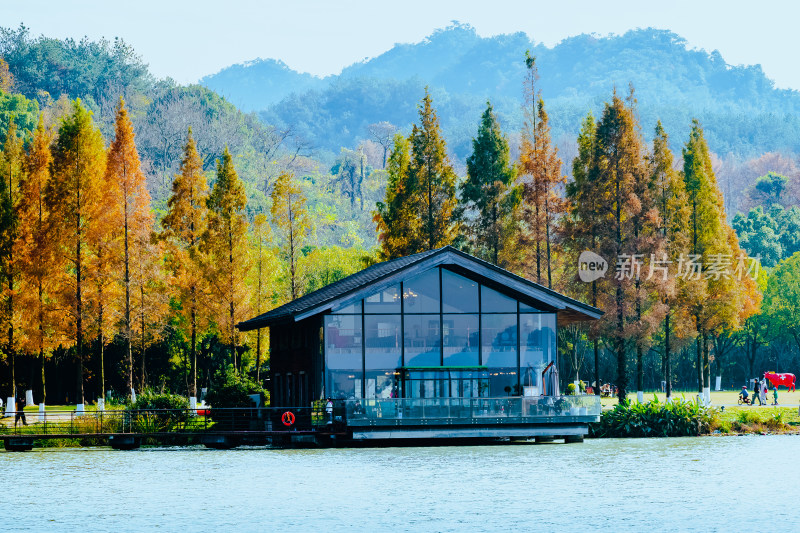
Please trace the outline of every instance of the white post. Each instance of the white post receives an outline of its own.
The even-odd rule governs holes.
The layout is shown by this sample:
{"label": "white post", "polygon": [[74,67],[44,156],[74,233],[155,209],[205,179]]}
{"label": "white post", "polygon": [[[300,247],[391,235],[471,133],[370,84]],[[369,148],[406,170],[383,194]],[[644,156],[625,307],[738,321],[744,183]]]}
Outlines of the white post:
{"label": "white post", "polygon": [[710,386],[707,387],[704,387],[703,392],[704,398],[705,400],[704,404],[707,405],[711,405]]}
{"label": "white post", "polygon": [[30,407],[36,405],[33,400],[33,391],[31,390],[27,390],[26,393],[26,406]]}
{"label": "white post", "polygon": [[85,405],[82,403],[80,403],[76,405],[76,411],[75,409],[76,416],[81,416],[85,414]]}
{"label": "white post", "polygon": [[716,376],[715,390],[717,391],[721,391],[721,383],[722,377],[720,376]]}
{"label": "white post", "polygon": [[13,416],[15,412],[15,401],[14,397],[9,397],[7,398],[6,409],[6,416]]}
{"label": "white post", "polygon": [[99,411],[104,411],[104,404],[105,400],[102,398],[98,398],[97,403],[96,410]]}
{"label": "white post", "polygon": [[644,403],[644,398],[643,391],[638,390],[637,393],[637,401],[640,403]]}
{"label": "white post", "polygon": [[41,403],[38,405],[39,419],[40,423],[45,421],[45,403]]}
{"label": "white post", "polygon": [[135,388],[131,388],[131,403],[136,403],[136,393],[134,389]]}
{"label": "white post", "polygon": [[190,415],[192,416],[196,416],[197,414],[196,407],[197,409],[197,399],[195,396],[191,396],[190,398],[189,396],[189,401]]}

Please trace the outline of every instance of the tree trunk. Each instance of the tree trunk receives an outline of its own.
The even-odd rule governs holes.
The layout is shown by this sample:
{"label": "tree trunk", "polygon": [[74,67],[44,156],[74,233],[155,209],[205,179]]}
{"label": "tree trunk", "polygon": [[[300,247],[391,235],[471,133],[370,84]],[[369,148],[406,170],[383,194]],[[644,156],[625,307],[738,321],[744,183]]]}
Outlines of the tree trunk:
{"label": "tree trunk", "polygon": [[642,392],[644,388],[643,385],[643,352],[642,347],[637,345],[637,355],[636,353],[637,361],[637,392]]}
{"label": "tree trunk", "polygon": [[261,352],[261,340],[262,330],[260,327],[257,331],[257,339],[256,355],[257,353],[256,362],[256,382],[260,383]]}
{"label": "tree trunk", "polygon": [[671,356],[670,349],[671,351],[670,341],[670,311],[668,307],[665,319],[665,369],[666,395],[667,399],[671,398],[672,393],[671,378]]}
{"label": "tree trunk", "polygon": [[708,345],[707,338],[707,331],[704,329],[702,333],[702,343],[703,361],[704,383],[704,388],[710,388],[711,384],[710,370]]}
{"label": "tree trunk", "polygon": [[144,286],[142,282],[140,286],[140,316],[141,338],[141,379],[140,390],[144,391],[146,384],[146,356],[145,321],[144,298]]}
{"label": "tree trunk", "polygon": [[84,393],[83,378],[84,372],[83,349],[83,330],[82,315],[83,311],[82,298],[82,255],[81,238],[80,215],[76,219],[77,230],[76,249],[76,343],[77,357],[79,362],[78,375],[78,399],[77,403],[84,404]]}
{"label": "tree trunk", "polygon": [[704,380],[704,376],[702,363],[701,336],[702,335],[701,328],[699,322],[699,317],[695,316],[696,322],[696,327],[698,334],[696,341],[696,358],[698,381],[698,392],[701,393],[703,392]]}
{"label": "tree trunk", "polygon": [[124,274],[125,296],[125,346],[128,370],[128,389],[127,394],[130,395],[133,388],[133,367],[132,344],[131,319],[130,271],[129,244],[129,236],[127,204],[127,193],[124,199]]}
{"label": "tree trunk", "polygon": [[196,287],[193,285],[190,290],[191,294],[191,306],[190,315],[191,325],[190,366],[190,396],[197,397],[197,353],[196,349],[197,333],[196,292]]}

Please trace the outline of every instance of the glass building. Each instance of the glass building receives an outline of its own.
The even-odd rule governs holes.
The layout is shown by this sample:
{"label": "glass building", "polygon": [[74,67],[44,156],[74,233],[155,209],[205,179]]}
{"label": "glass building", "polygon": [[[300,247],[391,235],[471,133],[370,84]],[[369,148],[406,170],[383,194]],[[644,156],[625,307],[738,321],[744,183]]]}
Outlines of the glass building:
{"label": "glass building", "polygon": [[454,406],[489,415],[494,407],[507,414],[513,409],[534,412],[528,401],[513,403],[511,399],[530,399],[557,394],[557,386],[546,378],[557,366],[557,326],[601,317],[601,311],[548,289],[450,247],[376,264],[362,271],[238,325],[241,331],[270,327],[270,389],[272,406],[303,407],[323,398],[349,405],[351,417],[374,408],[378,417],[410,424],[417,407],[428,405],[431,416],[442,416],[442,405],[451,417]]}
{"label": "glass building", "polygon": [[539,395],[542,370],[555,359],[557,314],[511,297],[484,284],[442,267],[436,267],[380,290],[356,302],[334,309],[324,317],[325,388],[328,396],[338,399],[477,397]]}

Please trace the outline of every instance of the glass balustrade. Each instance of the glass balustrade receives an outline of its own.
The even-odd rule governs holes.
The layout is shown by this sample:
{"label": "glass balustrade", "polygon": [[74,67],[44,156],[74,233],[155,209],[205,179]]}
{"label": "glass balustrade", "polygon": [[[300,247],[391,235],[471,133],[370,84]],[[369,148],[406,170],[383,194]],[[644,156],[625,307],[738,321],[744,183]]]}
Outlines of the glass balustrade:
{"label": "glass balustrade", "polygon": [[462,398],[398,398],[345,400],[344,405],[348,423],[355,424],[381,420],[395,420],[410,424],[431,420],[447,420],[447,423],[453,423],[457,420],[472,421],[491,418],[493,423],[502,418],[514,419],[515,422],[536,422],[537,417],[549,419],[563,417],[599,417],[601,410],[600,398],[593,395],[552,397],[548,396],[532,397]]}

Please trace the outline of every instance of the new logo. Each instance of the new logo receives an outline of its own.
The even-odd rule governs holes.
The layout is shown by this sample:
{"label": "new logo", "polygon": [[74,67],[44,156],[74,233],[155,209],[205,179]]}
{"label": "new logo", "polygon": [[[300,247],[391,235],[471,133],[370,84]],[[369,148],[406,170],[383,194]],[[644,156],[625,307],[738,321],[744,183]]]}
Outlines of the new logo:
{"label": "new logo", "polygon": [[602,256],[590,251],[585,251],[580,254],[578,261],[578,270],[579,278],[584,282],[591,282],[604,277],[604,276],[608,269],[608,263]]}

